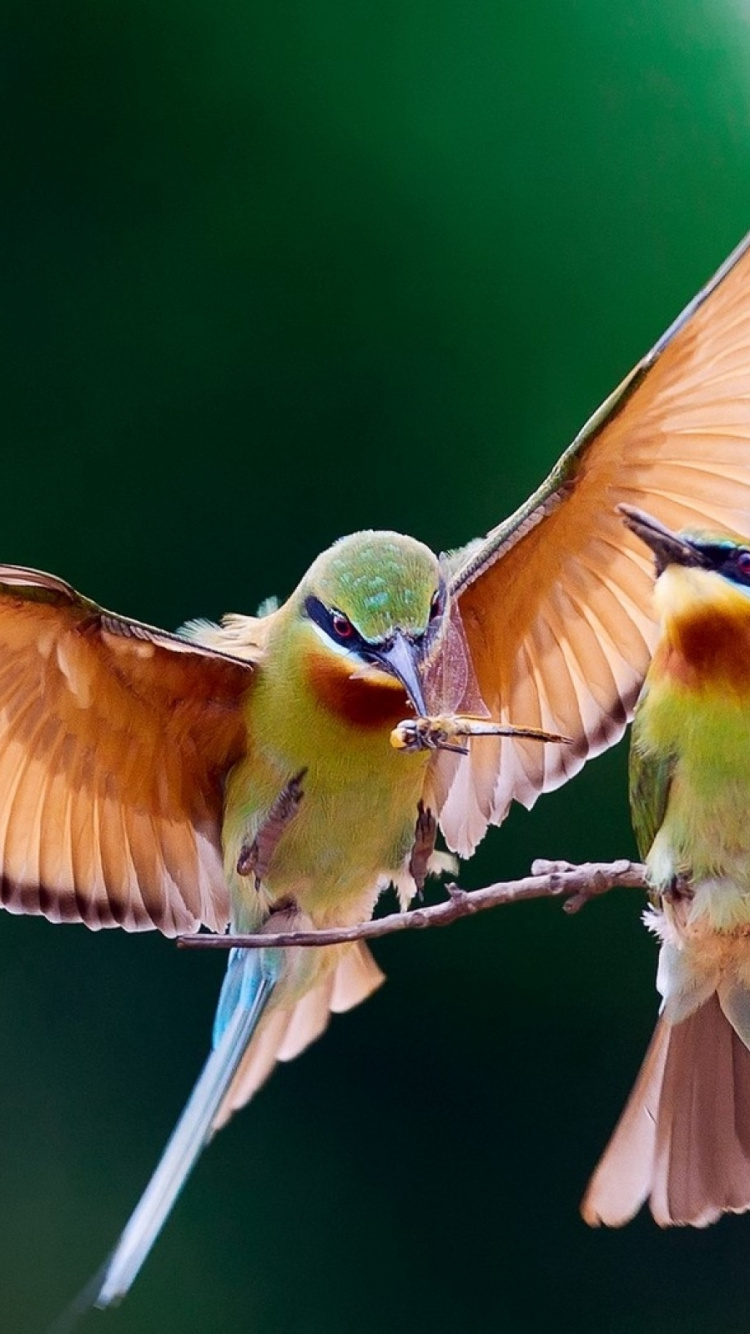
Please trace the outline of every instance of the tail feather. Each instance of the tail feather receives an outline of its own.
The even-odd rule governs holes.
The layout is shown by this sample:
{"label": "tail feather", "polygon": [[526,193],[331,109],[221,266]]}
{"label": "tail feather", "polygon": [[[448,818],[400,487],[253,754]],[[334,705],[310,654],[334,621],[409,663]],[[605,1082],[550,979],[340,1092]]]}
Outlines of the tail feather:
{"label": "tail feather", "polygon": [[292,1012],[288,1010],[277,1010],[268,1015],[256,1034],[254,1040],[246,1052],[233,1080],[214,1116],[211,1133],[214,1134],[229,1121],[234,1112],[251,1100],[273,1071],[277,1058],[279,1048],[283,1043]]}
{"label": "tail feather", "polygon": [[727,1211],[741,1212],[750,1207],[750,1162],[737,1129],[747,1126],[750,1116],[750,1054],[724,1014],[716,994],[686,1020],[672,1028],[658,1129],[651,1208],[656,1221],[663,1227],[675,1223],[701,1227],[710,1224]]}
{"label": "tail feather", "polygon": [[734,1075],[733,1086],[735,1114],[734,1122],[737,1139],[745,1159],[750,1162],[750,1061],[746,1060],[743,1054],[750,1044],[743,1034],[738,1033],[742,1041],[738,1048],[736,1043],[733,1049],[733,1071]]}
{"label": "tail feather", "polygon": [[725,1212],[743,1212],[750,1208],[750,1051],[727,1016],[716,994],[675,1026],[662,1018],[627,1106],[587,1190],[582,1206],[583,1218],[591,1224],[621,1225],[629,1220],[647,1198],[659,1226],[679,1225],[706,1226]]}
{"label": "tail feather", "polygon": [[228,1120],[233,1111],[248,1101],[279,1060],[290,1060],[324,1031],[331,1011],[347,1009],[366,998],[384,979],[367,949],[358,943],[342,951],[337,967],[292,1007],[263,1014],[273,990],[282,960],[280,952],[232,950],[217,1011],[213,1048],[153,1175],[109,1259],[70,1312],[75,1319],[91,1304],[103,1309],[119,1301],[129,1290],[167,1218],[189,1174],[213,1132]]}
{"label": "tail feather", "polygon": [[342,1013],[361,1003],[383,984],[385,977],[368,948],[361,942],[357,942],[343,953],[333,977],[333,988],[330,1008],[335,1013]]}
{"label": "tail feather", "polygon": [[233,1114],[251,1099],[270,1074],[276,1062],[292,1060],[321,1035],[327,1026],[331,1012],[342,1012],[360,1003],[382,984],[384,976],[366,946],[359,941],[344,950],[334,971],[327,974],[319,985],[308,992],[291,1009],[274,1011],[266,1016],[244,1058],[233,1082],[214,1119],[213,1131],[220,1129]]}
{"label": "tail feather", "polygon": [[334,974],[330,973],[320,986],[307,993],[292,1010],[284,1038],[278,1050],[277,1057],[278,1061],[289,1061],[293,1059],[322,1034],[328,1026],[329,1020],[334,979]]}
{"label": "tail feather", "polygon": [[726,1017],[732,1027],[745,1046],[750,1050],[750,991],[735,981],[729,983],[723,981],[718,990],[719,1003]]}
{"label": "tail feather", "polygon": [[101,1309],[119,1301],[127,1292],[139,1271],[211,1133],[211,1128],[217,1111],[235,1075],[275,984],[275,969],[268,952],[233,951],[225,984],[226,994],[231,993],[234,1006],[232,1014],[224,1005],[224,1022],[219,1039],[208,1059],[148,1185],[126,1226],[114,1251],[104,1266],[94,1304]]}
{"label": "tail feather", "polygon": [[589,1225],[621,1226],[634,1217],[650,1193],[656,1137],[657,1116],[669,1043],[669,1027],[664,1019],[660,1019],[630,1097],[607,1147],[592,1177],[581,1205],[582,1216]]}

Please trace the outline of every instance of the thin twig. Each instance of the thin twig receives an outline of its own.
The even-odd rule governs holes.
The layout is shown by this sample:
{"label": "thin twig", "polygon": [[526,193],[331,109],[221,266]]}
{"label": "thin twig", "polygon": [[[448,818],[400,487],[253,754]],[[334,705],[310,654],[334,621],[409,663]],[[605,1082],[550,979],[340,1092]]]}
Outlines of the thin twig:
{"label": "thin twig", "polygon": [[321,946],[382,937],[400,931],[448,925],[461,918],[510,903],[541,898],[566,898],[565,911],[577,912],[592,898],[600,896],[615,888],[647,889],[646,870],[642,864],[622,859],[611,863],[586,863],[575,866],[564,862],[534,861],[531,876],[468,892],[453,884],[446,885],[449,899],[432,907],[418,907],[410,911],[351,926],[308,931],[262,932],[244,935],[212,934],[186,935],[178,937],[178,945],[189,948],[214,949],[302,946]]}

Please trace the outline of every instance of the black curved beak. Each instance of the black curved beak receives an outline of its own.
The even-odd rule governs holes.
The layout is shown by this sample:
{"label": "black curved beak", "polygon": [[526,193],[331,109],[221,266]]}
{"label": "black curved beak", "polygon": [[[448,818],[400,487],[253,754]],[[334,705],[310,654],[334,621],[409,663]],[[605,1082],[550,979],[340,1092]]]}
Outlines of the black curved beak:
{"label": "black curved beak", "polygon": [[373,659],[402,684],[417,716],[426,717],[428,713],[423,694],[419,665],[421,654],[420,644],[397,630],[389,643],[381,648],[371,650]]}
{"label": "black curved beak", "polygon": [[649,547],[655,556],[657,577],[671,564],[707,568],[712,568],[710,561],[702,550],[688,538],[672,531],[645,512],[625,504],[621,504],[617,507],[623,518],[625,523],[637,537]]}

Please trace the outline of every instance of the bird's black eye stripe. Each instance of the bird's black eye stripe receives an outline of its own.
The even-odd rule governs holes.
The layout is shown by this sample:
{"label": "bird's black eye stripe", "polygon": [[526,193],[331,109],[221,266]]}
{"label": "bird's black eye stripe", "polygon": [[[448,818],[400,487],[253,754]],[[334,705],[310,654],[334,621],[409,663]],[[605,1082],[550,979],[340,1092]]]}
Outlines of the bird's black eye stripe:
{"label": "bird's black eye stripe", "polygon": [[712,570],[737,583],[750,586],[750,547],[734,545],[730,543],[708,543],[696,542],[694,546],[698,559],[696,563],[707,569]]}
{"label": "bird's black eye stripe", "polygon": [[733,554],[729,563],[732,576],[737,580],[743,583],[750,584],[750,549],[743,547],[736,550]]}
{"label": "bird's black eye stripe", "polygon": [[445,585],[442,581],[433,594],[430,605],[430,621],[442,615],[445,609],[446,593]]}
{"label": "bird's black eye stripe", "polygon": [[739,549],[730,545],[701,543],[695,544],[706,566],[719,570],[724,568],[731,569]]}
{"label": "bird's black eye stripe", "polygon": [[[360,650],[366,647],[362,637],[343,614],[335,609],[330,609],[319,599],[311,595],[305,599],[305,610],[310,619],[320,626],[333,642],[346,644],[348,648]],[[336,625],[343,622],[348,627],[345,633]]]}

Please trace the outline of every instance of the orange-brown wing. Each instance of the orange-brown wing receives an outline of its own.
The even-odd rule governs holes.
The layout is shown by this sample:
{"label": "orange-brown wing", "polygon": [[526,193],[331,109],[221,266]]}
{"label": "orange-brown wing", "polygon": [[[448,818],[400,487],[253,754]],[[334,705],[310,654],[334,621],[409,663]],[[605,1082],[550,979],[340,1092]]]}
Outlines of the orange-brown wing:
{"label": "orange-brown wing", "polygon": [[[573,737],[573,747],[481,739],[473,744],[470,760],[456,768],[440,817],[450,846],[468,854],[490,823],[501,822],[513,798],[530,807],[540,793],[557,787],[622,734],[642,683],[655,637],[652,607],[653,565],[648,554],[624,526],[615,508],[622,501],[638,506],[674,528],[701,527],[750,534],[750,236],[584,428],[542,487],[517,513],[455,560],[453,581],[480,691],[489,710],[503,721],[541,727]],[[440,786],[444,793],[450,776],[443,774]]]}
{"label": "orange-brown wing", "polygon": [[91,927],[120,925],[130,930],[157,927],[166,934],[197,930],[201,922],[220,930],[228,918],[227,890],[222,870],[220,836],[223,777],[244,748],[241,701],[251,682],[251,666],[179,638],[105,612],[54,577],[16,567],[0,566],[0,902],[12,912],[41,914],[54,921],[84,921]]}

